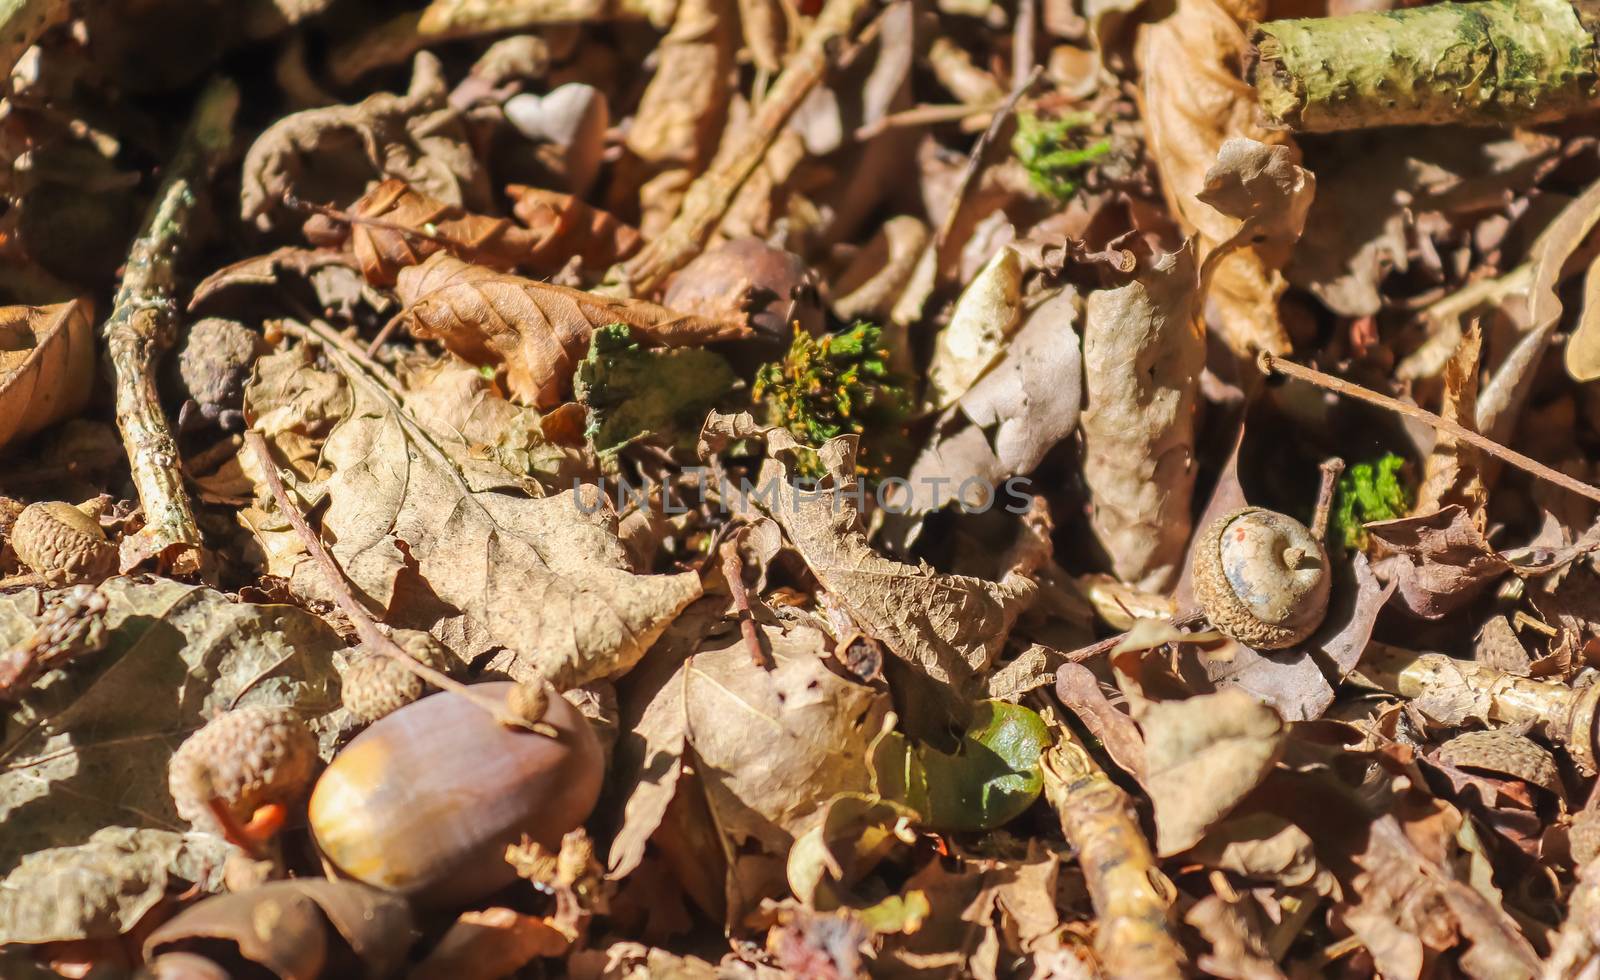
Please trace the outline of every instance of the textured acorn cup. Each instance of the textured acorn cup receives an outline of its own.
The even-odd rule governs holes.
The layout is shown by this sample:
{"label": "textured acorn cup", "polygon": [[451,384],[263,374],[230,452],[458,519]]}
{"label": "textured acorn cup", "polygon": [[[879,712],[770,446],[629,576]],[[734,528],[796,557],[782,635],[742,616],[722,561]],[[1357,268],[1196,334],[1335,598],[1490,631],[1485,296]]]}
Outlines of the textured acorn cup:
{"label": "textured acorn cup", "polygon": [[104,578],[115,570],[117,554],[96,519],[70,504],[58,500],[30,504],[18,515],[11,529],[11,544],[18,558],[35,572],[54,583],[64,583]]}
{"label": "textured acorn cup", "polygon": [[[336,756],[313,790],[308,811],[314,838],[326,859],[344,875],[431,906],[457,906],[488,895],[516,879],[503,853],[525,835],[551,849],[587,818],[598,798],[603,774],[601,749],[585,718],[563,698],[551,698],[544,719],[558,731],[555,738],[500,725],[483,707],[449,691],[432,694],[377,721]],[[503,701],[515,686],[507,681],[472,685],[475,692]]]}
{"label": "textured acorn cup", "polygon": [[[343,705],[361,723],[371,723],[421,698],[428,688],[421,678],[391,657],[367,651],[364,646],[343,671],[341,678],[341,697]],[[432,636],[422,631],[398,629],[391,634],[391,639],[417,661],[440,672],[449,668],[449,652]]]}
{"label": "textured acorn cup", "polygon": [[181,817],[199,830],[221,831],[208,804],[220,800],[237,823],[248,823],[257,808],[271,804],[290,805],[302,799],[318,761],[316,739],[293,709],[275,706],[248,706],[221,713],[185,740],[169,761],[169,789]]}
{"label": "textured acorn cup", "polygon": [[1307,527],[1289,516],[1252,506],[1225,516],[1210,525],[1194,549],[1191,569],[1195,596],[1214,628],[1242,643],[1257,649],[1279,649],[1292,646],[1313,634],[1327,613],[1331,574],[1326,552]]}

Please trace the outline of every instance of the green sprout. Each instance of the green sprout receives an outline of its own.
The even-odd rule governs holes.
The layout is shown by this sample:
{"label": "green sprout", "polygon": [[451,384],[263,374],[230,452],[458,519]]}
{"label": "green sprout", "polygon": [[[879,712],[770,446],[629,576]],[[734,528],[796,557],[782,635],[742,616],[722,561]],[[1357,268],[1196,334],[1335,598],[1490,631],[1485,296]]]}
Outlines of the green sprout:
{"label": "green sprout", "polygon": [[[766,400],[771,423],[787,428],[797,439],[813,447],[846,433],[863,434],[868,428],[892,429],[904,411],[905,391],[894,381],[880,327],[860,321],[845,331],[815,338],[797,327],[789,350],[782,360],[763,365],[756,374],[753,395],[757,401]],[[864,449],[862,467],[871,472],[885,463],[884,447],[875,446]],[[821,476],[818,460],[806,459],[799,464],[804,476]]]}
{"label": "green sprout", "polygon": [[1413,494],[1401,475],[1407,460],[1393,453],[1387,453],[1376,460],[1360,462],[1349,468],[1339,479],[1333,522],[1339,537],[1346,549],[1364,549],[1368,538],[1363,525],[1370,522],[1394,519],[1409,513]]}
{"label": "green sprout", "polygon": [[1073,114],[1052,120],[1044,120],[1027,112],[1019,117],[1018,129],[1012,141],[1013,152],[1027,172],[1033,186],[1041,193],[1059,203],[1069,201],[1080,190],[1083,171],[1110,152],[1112,142],[1104,137],[1091,143],[1089,134],[1082,132],[1094,121],[1090,114]]}

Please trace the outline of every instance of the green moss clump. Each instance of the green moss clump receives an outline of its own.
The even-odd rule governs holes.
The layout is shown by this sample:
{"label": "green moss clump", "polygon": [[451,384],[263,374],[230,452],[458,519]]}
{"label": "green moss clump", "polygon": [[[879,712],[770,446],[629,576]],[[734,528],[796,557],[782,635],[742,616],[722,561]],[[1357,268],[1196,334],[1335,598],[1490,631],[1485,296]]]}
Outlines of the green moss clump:
{"label": "green moss clump", "polygon": [[588,356],[577,366],[574,385],[576,398],[588,408],[587,438],[598,453],[614,453],[635,440],[653,435],[670,444],[690,449],[705,415],[734,385],[737,377],[723,359],[714,353],[696,348],[661,350],[640,347],[625,324],[613,324],[594,331]]}
{"label": "green moss clump", "polygon": [[[876,432],[884,439],[864,446],[859,461],[864,472],[880,472],[887,463],[898,424],[905,411],[905,390],[893,379],[880,327],[860,321],[848,330],[816,338],[797,328],[790,349],[782,360],[763,365],[756,374],[753,396],[767,405],[769,422],[786,428],[799,440],[814,447],[843,434]],[[802,476],[820,476],[816,460],[802,461]]]}
{"label": "green moss clump", "polygon": [[1025,112],[1020,116],[1018,129],[1012,141],[1013,152],[1026,170],[1033,185],[1040,193],[1059,203],[1069,201],[1080,190],[1082,175],[1090,166],[1110,152],[1112,142],[1104,138],[1091,142],[1085,130],[1094,118],[1086,114],[1075,114],[1052,120],[1044,120]]}
{"label": "green moss clump", "polygon": [[1339,479],[1333,522],[1339,538],[1347,549],[1365,549],[1368,537],[1363,527],[1364,523],[1394,519],[1408,514],[1412,503],[1412,490],[1406,483],[1402,474],[1407,460],[1393,453],[1388,453],[1376,460],[1360,462],[1349,468]]}

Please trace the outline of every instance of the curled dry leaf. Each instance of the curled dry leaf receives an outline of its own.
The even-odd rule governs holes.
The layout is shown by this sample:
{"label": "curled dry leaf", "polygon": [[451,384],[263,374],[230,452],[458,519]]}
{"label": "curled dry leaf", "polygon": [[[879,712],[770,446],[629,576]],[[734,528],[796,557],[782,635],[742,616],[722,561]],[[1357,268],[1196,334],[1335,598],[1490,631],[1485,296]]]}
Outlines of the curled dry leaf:
{"label": "curled dry leaf", "polygon": [[[1031,472],[1051,449],[1075,431],[1083,398],[1082,355],[1074,324],[1079,314],[1079,297],[1070,287],[1030,311],[996,363],[941,417],[933,437],[914,462],[906,478],[910,496],[909,513],[923,513],[941,506],[971,479],[993,489],[1013,476]],[[953,492],[941,500],[938,487],[949,487]]]}
{"label": "curled dry leaf", "polygon": [[191,296],[189,307],[192,311],[231,287],[242,285],[278,286],[284,272],[290,272],[308,281],[321,270],[329,268],[351,270],[351,277],[358,267],[350,254],[342,250],[328,249],[309,249],[292,246],[285,246],[266,254],[234,262],[211,273],[196,286]]}
{"label": "curled dry leaf", "polygon": [[1084,474],[1092,499],[1091,524],[1119,579],[1148,591],[1164,591],[1177,581],[1190,535],[1190,503],[1194,481],[1194,411],[1206,346],[1195,321],[1196,266],[1192,245],[1145,260],[1128,284],[1091,293],[1087,299],[1082,351],[1087,395],[1080,421],[1083,430]]}
{"label": "curled dry leaf", "polygon": [[[1197,234],[1199,258],[1203,261],[1240,231],[1241,218],[1205,203],[1207,172],[1228,138],[1240,136],[1267,143],[1282,143],[1295,155],[1286,135],[1267,131],[1258,120],[1254,91],[1239,75],[1248,47],[1244,32],[1222,5],[1212,0],[1180,0],[1172,14],[1141,29],[1138,57],[1143,70],[1142,97],[1150,153],[1156,163],[1169,204],[1184,228]],[[1277,314],[1277,301],[1286,286],[1273,261],[1247,244],[1217,261],[1209,280],[1209,299],[1217,311],[1224,340],[1236,351],[1288,352],[1291,343]],[[1260,17],[1265,5],[1259,5],[1243,16]]]}
{"label": "curled dry leaf", "polygon": [[1241,690],[1224,690],[1175,702],[1142,702],[1134,713],[1145,736],[1147,771],[1145,783],[1154,804],[1158,855],[1171,856],[1198,843],[1208,828],[1222,818],[1272,770],[1282,750],[1285,738],[1283,723],[1275,711]]}
{"label": "curled dry leaf", "polygon": [[641,342],[662,346],[692,346],[746,336],[750,330],[741,322],[680,315],[646,301],[613,299],[468,264],[442,251],[421,265],[401,270],[397,290],[406,307],[401,315],[415,336],[439,340],[455,354],[475,364],[505,363],[511,395],[542,409],[554,408],[570,393],[573,371],[587,353],[594,329],[614,323],[626,324]]}
{"label": "curled dry leaf", "polygon": [[1452,504],[1434,513],[1367,524],[1367,532],[1393,554],[1379,563],[1376,571],[1398,583],[1399,598],[1410,612],[1427,619],[1437,619],[1475,599],[1495,580],[1513,570],[1512,564],[1490,545],[1481,528],[1481,520],[1460,504]]}
{"label": "curled dry leaf", "polygon": [[1002,354],[1021,320],[1021,298],[1022,262],[1016,249],[1004,246],[999,249],[957,299],[949,324],[938,336],[932,361],[929,365],[927,400],[934,409],[943,409],[962,396]]}
{"label": "curled dry leaf", "polygon": [[204,834],[180,834],[167,830],[112,827],[97,831],[82,845],[47,849],[26,855],[0,884],[0,944],[32,944],[115,937],[128,932],[166,896],[194,885],[204,892],[218,891],[228,845],[221,838]]}
{"label": "curled dry leaf", "polygon": [[15,306],[0,307],[0,449],[54,423],[75,416],[86,403],[92,391],[95,369],[94,336],[90,320],[92,309],[90,302],[80,299],[45,307]]}
{"label": "curled dry leaf", "polygon": [[316,203],[354,199],[365,190],[363,181],[351,186],[350,173],[403,179],[418,191],[446,203],[476,210],[486,210],[491,204],[487,178],[469,146],[462,120],[447,101],[448,92],[438,59],[426,52],[418,54],[407,94],[376,93],[356,105],[340,105],[305,110],[280,119],[259,136],[244,158],[241,192],[241,217],[269,230],[286,194]]}
{"label": "curled dry leaf", "polygon": [[759,475],[758,503],[780,527],[822,585],[846,609],[860,628],[884,644],[907,669],[904,713],[911,731],[953,719],[965,719],[978,679],[993,663],[1017,615],[1030,603],[1038,587],[1028,577],[1010,572],[1000,583],[969,576],[936,573],[925,565],[909,565],[881,556],[868,541],[859,512],[848,502],[854,478],[853,437],[839,437],[818,450],[838,486],[812,493],[794,486],[781,455],[802,448],[786,430],[759,427],[749,415],[727,416],[712,413],[701,436],[702,457],[719,450],[733,439],[765,437],[768,455]]}
{"label": "curled dry leaf", "polygon": [[[47,847],[82,843],[104,826],[181,827],[164,775],[174,746],[217,713],[233,706],[278,705],[292,707],[328,741],[335,726],[329,716],[339,708],[338,683],[330,655],[345,645],[332,628],[313,615],[295,606],[236,604],[216,591],[167,580],[110,579],[98,588],[107,600],[105,648],[57,675],[47,675],[9,711],[1,751],[6,761],[0,773],[0,814],[7,831],[0,839],[0,868],[10,869],[21,855]],[[0,598],[0,648],[32,634],[37,595],[26,592]]]}
{"label": "curled dry leaf", "polygon": [[637,230],[611,213],[588,204],[577,196],[523,185],[510,185],[505,190],[513,201],[513,213],[523,225],[546,236],[541,249],[552,258],[560,256],[562,263],[577,255],[584,269],[603,270],[630,256],[641,247],[642,239]]}
{"label": "curled dry leaf", "polygon": [[147,959],[166,952],[191,951],[211,956],[219,953],[218,942],[236,947],[240,957],[286,980],[309,980],[332,975],[388,976],[398,971],[416,935],[410,910],[403,899],[354,882],[305,878],[267,883],[246,891],[213,897],[198,903],[156,929],[145,941],[144,952]]}
{"label": "curled dry leaf", "polygon": [[493,907],[487,909],[462,913],[424,960],[408,974],[409,980],[496,980],[513,974],[538,957],[560,957],[570,949],[573,939],[545,918],[523,914],[509,908]]}

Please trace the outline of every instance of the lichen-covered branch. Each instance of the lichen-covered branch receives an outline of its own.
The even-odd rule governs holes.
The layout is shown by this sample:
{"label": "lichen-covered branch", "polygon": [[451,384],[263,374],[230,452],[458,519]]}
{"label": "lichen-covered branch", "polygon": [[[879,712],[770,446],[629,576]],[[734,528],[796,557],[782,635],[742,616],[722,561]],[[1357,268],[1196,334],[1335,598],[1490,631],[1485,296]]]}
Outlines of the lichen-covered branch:
{"label": "lichen-covered branch", "polygon": [[1301,131],[1322,132],[1391,125],[1511,123],[1558,117],[1588,108],[1596,96],[1597,62],[1596,20],[1600,7],[1594,0],[1494,0],[1471,3],[1443,3],[1388,12],[1274,21],[1260,24],[1251,38],[1257,56],[1251,76],[1268,119]]}
{"label": "lichen-covered branch", "polygon": [[1113,980],[1175,980],[1183,976],[1184,953],[1173,934],[1168,912],[1169,902],[1154,885],[1161,875],[1127,796],[1076,741],[1064,736],[1041,760],[1045,794],[1058,815],[1065,838],[1075,851],[1098,919],[1094,945],[1104,976]]}
{"label": "lichen-covered branch", "polygon": [[842,41],[853,33],[870,5],[866,0],[828,0],[803,42],[763,98],[733,151],[724,154],[691,185],[672,224],[621,267],[621,282],[607,283],[619,290],[642,296],[651,293],[671,274],[697,255],[723,218],[742,185],[758,167],[785,124],[827,72]]}
{"label": "lichen-covered branch", "polygon": [[160,357],[176,338],[178,307],[174,294],[177,261],[190,236],[197,195],[231,142],[233,121],[240,97],[236,85],[220,78],[205,88],[133,243],[111,315],[101,329],[115,377],[116,418],[129,459],[132,478],[143,509],[145,526],[122,543],[120,563],[123,572],[158,556],[173,570],[186,573],[199,570],[201,540],[184,484],[177,448],[158,396],[154,371]]}
{"label": "lichen-covered branch", "polygon": [[1372,685],[1410,700],[1422,713],[1440,724],[1456,725],[1466,718],[1478,718],[1506,725],[1525,725],[1551,741],[1566,746],[1573,759],[1589,772],[1597,771],[1596,720],[1600,702],[1600,685],[1577,688],[1511,674],[1483,664],[1434,653],[1420,653],[1375,642],[1364,656],[1357,674]]}

